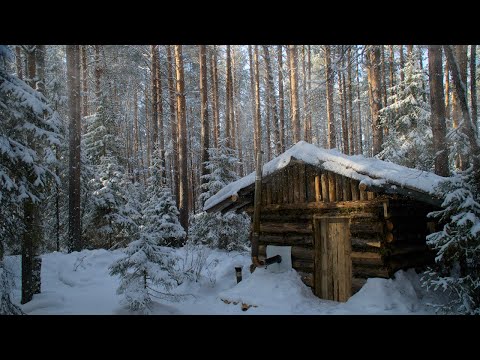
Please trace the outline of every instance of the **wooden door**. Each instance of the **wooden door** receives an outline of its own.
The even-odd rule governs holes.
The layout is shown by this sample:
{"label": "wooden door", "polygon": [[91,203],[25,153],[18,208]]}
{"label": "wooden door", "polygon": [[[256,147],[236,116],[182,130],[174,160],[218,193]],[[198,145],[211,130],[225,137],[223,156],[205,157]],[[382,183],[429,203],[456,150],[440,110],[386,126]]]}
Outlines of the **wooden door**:
{"label": "wooden door", "polygon": [[314,293],[321,298],[344,302],[351,296],[352,278],[351,248],[350,231],[350,219],[347,217],[331,217],[323,216],[314,218],[315,246],[315,250]]}

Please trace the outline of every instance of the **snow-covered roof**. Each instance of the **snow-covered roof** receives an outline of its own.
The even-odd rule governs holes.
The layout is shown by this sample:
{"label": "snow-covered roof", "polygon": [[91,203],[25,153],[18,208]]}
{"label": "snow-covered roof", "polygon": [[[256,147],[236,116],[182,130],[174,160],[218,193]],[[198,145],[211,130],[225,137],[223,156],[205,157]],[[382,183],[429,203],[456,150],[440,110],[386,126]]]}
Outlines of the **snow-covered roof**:
{"label": "snow-covered roof", "polygon": [[[289,149],[263,166],[263,177],[286,167],[293,158],[315,166],[319,166],[327,170],[359,181],[368,186],[380,186],[389,184],[425,193],[434,196],[437,185],[447,179],[432,173],[410,168],[375,158],[367,158],[362,155],[355,155],[351,156],[343,154],[335,149],[323,149],[304,141],[300,141]],[[255,179],[255,171],[248,175],[227,185],[206,201],[203,210],[207,210],[234,195],[238,195],[238,191],[254,183]]]}

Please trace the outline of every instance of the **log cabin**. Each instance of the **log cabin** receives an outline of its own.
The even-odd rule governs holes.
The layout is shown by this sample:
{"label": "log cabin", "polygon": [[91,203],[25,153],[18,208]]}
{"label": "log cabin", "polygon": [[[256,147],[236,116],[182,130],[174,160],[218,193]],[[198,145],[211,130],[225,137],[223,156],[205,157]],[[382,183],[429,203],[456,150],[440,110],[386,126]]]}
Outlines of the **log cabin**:
{"label": "log cabin", "polygon": [[[265,257],[267,245],[290,246],[292,266],[301,276],[303,281],[320,298],[338,301],[345,301],[362,287],[369,277],[389,278],[400,269],[414,268],[418,270],[433,261],[434,255],[426,244],[426,236],[436,229],[437,224],[426,215],[430,212],[439,209],[442,201],[436,194],[436,187],[446,179],[435,174],[360,155],[347,156],[334,149],[326,150],[301,140],[285,152],[264,165],[261,175],[261,198],[258,249],[259,257]],[[208,212],[246,211],[253,218],[254,208],[255,172],[228,185],[205,201],[204,210]]]}

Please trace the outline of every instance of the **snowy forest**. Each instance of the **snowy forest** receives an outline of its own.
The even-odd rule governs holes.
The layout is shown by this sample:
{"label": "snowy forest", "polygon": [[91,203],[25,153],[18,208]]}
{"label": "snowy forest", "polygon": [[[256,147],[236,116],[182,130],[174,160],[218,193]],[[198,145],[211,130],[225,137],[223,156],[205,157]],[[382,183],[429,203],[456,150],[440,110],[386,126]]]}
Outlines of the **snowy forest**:
{"label": "snowy forest", "polygon": [[[253,314],[315,314],[402,313],[480,314],[480,142],[478,134],[476,45],[41,45],[0,45],[0,314],[235,314],[247,310]],[[435,260],[421,271],[399,270],[394,277],[369,278],[361,290],[344,303],[322,302],[301,280],[295,270],[283,274],[259,270],[249,273],[252,219],[245,211],[205,212],[205,203],[224,187],[256,171],[257,154],[261,153],[264,166],[302,141],[353,159],[377,159],[446,178],[434,191],[442,206],[427,215],[441,225],[424,239]],[[243,267],[243,280],[237,284],[235,267]],[[235,303],[257,304],[240,309]]]}

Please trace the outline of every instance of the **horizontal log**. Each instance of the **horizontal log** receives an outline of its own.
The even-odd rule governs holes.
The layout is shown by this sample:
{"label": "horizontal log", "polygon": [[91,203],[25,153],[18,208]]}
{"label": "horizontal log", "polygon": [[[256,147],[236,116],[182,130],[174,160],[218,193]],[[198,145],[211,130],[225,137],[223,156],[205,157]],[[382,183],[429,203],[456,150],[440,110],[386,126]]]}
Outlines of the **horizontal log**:
{"label": "horizontal log", "polygon": [[352,280],[352,295],[359,291],[365,284],[367,281],[367,279],[353,277]]}
{"label": "horizontal log", "polygon": [[312,213],[306,213],[302,210],[285,212],[281,213],[277,212],[268,212],[262,210],[260,217],[261,222],[296,222],[299,220],[304,221],[312,219],[313,215]]}
{"label": "horizontal log", "polygon": [[[267,211],[276,211],[302,209],[300,210],[311,209],[329,209],[342,208],[351,209],[374,208],[378,207],[383,208],[383,203],[387,200],[377,198],[372,200],[354,201],[326,202],[328,203],[322,202],[319,203],[315,202],[302,203],[284,204],[273,204],[262,206],[262,212]],[[246,207],[246,213],[253,213],[253,206]]]}
{"label": "horizontal log", "polygon": [[383,260],[381,254],[373,252],[352,252],[351,254],[352,264],[354,265],[358,264],[359,265],[383,265]]}
{"label": "horizontal log", "polygon": [[301,279],[305,285],[309,286],[310,287],[314,287],[313,274],[313,273],[298,271],[298,273],[301,277]]}
{"label": "horizontal log", "polygon": [[428,247],[424,244],[422,245],[418,245],[404,246],[400,247],[396,246],[392,246],[390,250],[390,254],[391,256],[400,255],[406,254],[423,252],[428,251]]}
{"label": "horizontal log", "polygon": [[389,278],[390,274],[388,269],[384,267],[359,265],[353,265],[352,268],[352,273],[354,277],[361,278],[379,277],[382,278]]}
{"label": "horizontal log", "polygon": [[284,245],[288,246],[297,245],[308,245],[313,246],[313,236],[309,235],[304,235],[282,234],[277,235],[261,235],[259,239],[259,243],[261,244]]}
{"label": "horizontal log", "polygon": [[269,222],[264,222],[260,224],[260,232],[265,233],[286,233],[293,232],[291,233],[312,234],[312,226],[310,222],[287,223]]}
{"label": "horizontal log", "polygon": [[383,223],[379,221],[378,222],[358,221],[352,221],[350,225],[350,231],[352,234],[355,233],[372,233],[379,234],[383,233],[384,229]]}
{"label": "horizontal log", "polygon": [[390,232],[389,231],[386,235],[385,233],[385,238],[386,242],[391,243],[395,240],[395,239],[394,235]]}
{"label": "horizontal log", "polygon": [[292,267],[296,269],[298,271],[309,272],[313,272],[314,268],[314,261],[296,259],[292,259]]}
{"label": "horizontal log", "polygon": [[313,261],[315,256],[314,250],[315,249],[306,247],[298,246],[292,246],[291,251],[292,258],[295,258],[301,260],[308,260]]}
{"label": "horizontal log", "polygon": [[390,220],[388,220],[384,223],[386,224],[385,228],[386,226],[386,230],[391,231],[393,230],[394,226],[393,222]]}

